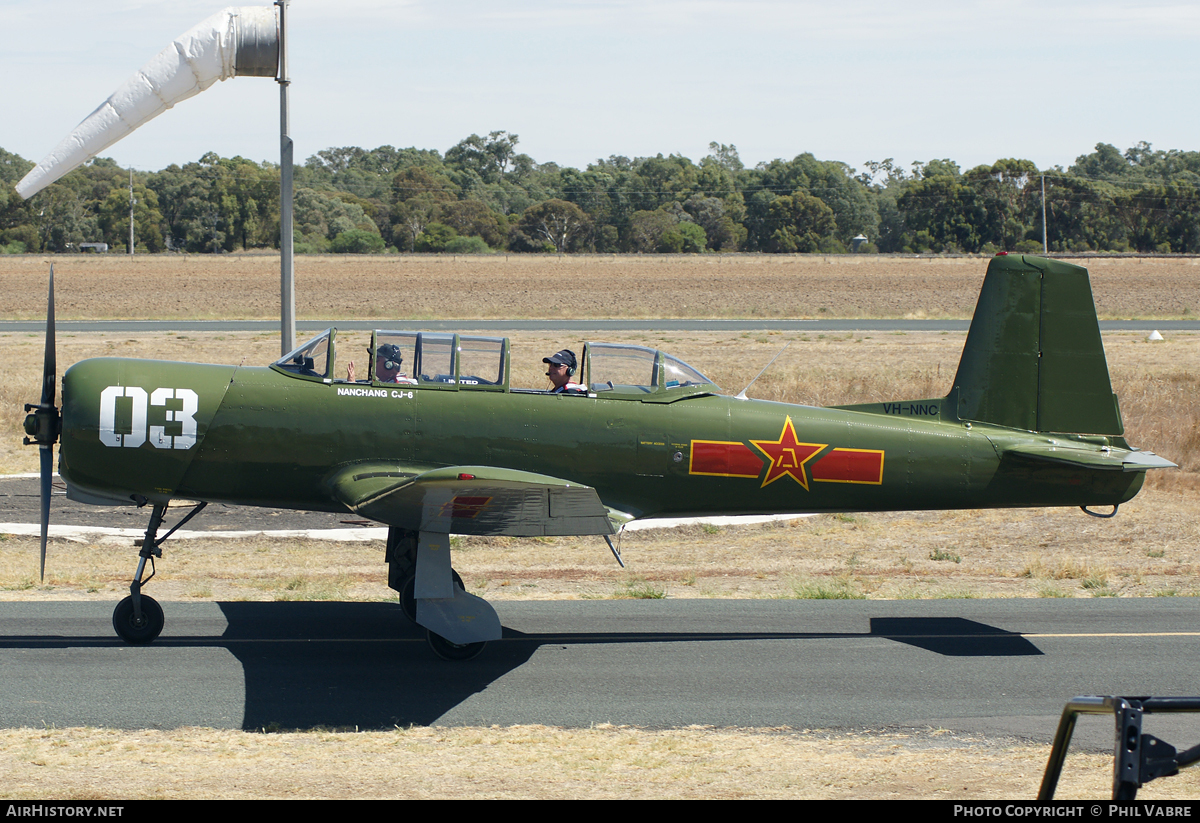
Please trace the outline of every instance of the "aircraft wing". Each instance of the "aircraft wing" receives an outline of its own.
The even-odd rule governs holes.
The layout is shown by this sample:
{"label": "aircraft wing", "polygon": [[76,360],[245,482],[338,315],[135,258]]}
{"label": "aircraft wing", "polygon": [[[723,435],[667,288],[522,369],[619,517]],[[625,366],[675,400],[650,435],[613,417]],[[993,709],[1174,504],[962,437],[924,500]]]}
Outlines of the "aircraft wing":
{"label": "aircraft wing", "polygon": [[1119,471],[1143,471],[1155,468],[1173,468],[1177,465],[1149,451],[1114,448],[1081,448],[1037,443],[1016,445],[1006,448],[1003,453],[1016,455],[1031,460],[1079,466],[1086,468]]}
{"label": "aircraft wing", "polygon": [[353,511],[383,523],[412,530],[472,535],[555,536],[595,534],[612,535],[616,530],[594,488],[549,476],[528,472],[484,466],[455,466],[426,471],[406,469],[395,464],[371,463],[343,467],[330,480],[334,495]]}

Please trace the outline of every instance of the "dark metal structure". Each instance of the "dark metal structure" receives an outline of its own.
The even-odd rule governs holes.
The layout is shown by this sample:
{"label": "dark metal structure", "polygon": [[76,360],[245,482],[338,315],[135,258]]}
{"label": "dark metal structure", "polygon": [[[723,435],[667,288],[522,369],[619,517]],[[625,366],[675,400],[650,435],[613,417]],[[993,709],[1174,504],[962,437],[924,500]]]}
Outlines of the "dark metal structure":
{"label": "dark metal structure", "polygon": [[1170,744],[1142,731],[1143,715],[1157,713],[1200,713],[1200,697],[1149,697],[1079,696],[1068,702],[1063,712],[1038,796],[1039,801],[1053,800],[1078,716],[1082,714],[1113,714],[1115,723],[1114,765],[1112,800],[1135,800],[1138,789],[1154,779],[1176,775],[1179,771],[1200,761],[1200,744],[1180,753]]}

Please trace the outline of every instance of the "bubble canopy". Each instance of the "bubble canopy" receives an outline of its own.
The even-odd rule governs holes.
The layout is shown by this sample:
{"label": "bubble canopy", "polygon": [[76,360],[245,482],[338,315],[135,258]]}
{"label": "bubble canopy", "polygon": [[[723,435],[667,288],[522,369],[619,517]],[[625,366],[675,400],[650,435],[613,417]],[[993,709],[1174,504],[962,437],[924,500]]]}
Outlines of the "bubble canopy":
{"label": "bubble canopy", "polygon": [[[381,382],[380,366],[387,367],[382,382],[402,382],[428,388],[531,392],[535,389],[510,388],[510,346],[507,338],[460,335],[451,333],[378,330],[373,332],[370,351],[377,353],[358,382]],[[586,386],[586,395],[645,399],[672,399],[693,394],[718,394],[721,389],[693,366],[668,353],[643,346],[588,341],[583,348],[582,367],[576,378]],[[271,364],[277,371],[327,382],[347,382],[335,375],[337,330],[331,327]]]}
{"label": "bubble canopy", "polygon": [[700,390],[711,393],[719,392],[719,388],[699,371],[682,360],[662,351],[634,345],[590,342],[585,346],[584,369],[589,390],[596,393],[608,391],[622,393],[647,394],[684,389]]}

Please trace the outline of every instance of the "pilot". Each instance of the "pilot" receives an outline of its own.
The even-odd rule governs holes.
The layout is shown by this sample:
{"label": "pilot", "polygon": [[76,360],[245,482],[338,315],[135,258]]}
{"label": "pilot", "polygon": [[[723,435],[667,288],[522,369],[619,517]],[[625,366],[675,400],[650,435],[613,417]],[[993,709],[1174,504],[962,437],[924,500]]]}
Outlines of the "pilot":
{"label": "pilot", "polygon": [[577,369],[577,361],[574,353],[569,350],[561,350],[553,355],[543,358],[543,363],[548,364],[546,375],[550,380],[553,387],[551,393],[586,393],[586,388],[581,384],[571,381]]}
{"label": "pilot", "polygon": [[[375,375],[378,381],[383,383],[416,384],[418,381],[403,374],[401,370],[403,360],[400,347],[394,344],[381,344],[376,351]],[[355,365],[351,360],[347,367],[347,380],[355,383]]]}

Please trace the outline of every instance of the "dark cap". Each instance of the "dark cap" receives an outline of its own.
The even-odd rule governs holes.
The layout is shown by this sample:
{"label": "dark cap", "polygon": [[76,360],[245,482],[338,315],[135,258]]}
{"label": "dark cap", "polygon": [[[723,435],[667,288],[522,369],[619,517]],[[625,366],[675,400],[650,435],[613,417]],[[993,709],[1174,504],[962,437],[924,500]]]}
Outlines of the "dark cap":
{"label": "dark cap", "polygon": [[571,369],[576,368],[577,363],[575,354],[569,350],[562,350],[551,356],[543,358],[543,362],[550,364],[564,365]]}
{"label": "dark cap", "polygon": [[394,344],[389,344],[385,343],[378,346],[376,352],[376,356],[389,360],[393,360],[399,362],[403,362],[402,353],[400,347]]}

